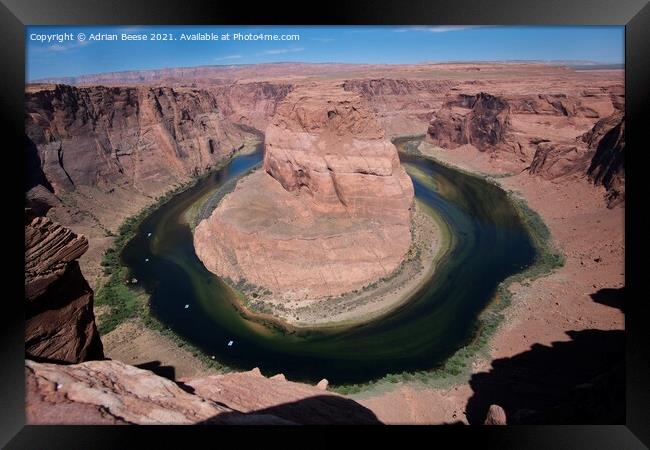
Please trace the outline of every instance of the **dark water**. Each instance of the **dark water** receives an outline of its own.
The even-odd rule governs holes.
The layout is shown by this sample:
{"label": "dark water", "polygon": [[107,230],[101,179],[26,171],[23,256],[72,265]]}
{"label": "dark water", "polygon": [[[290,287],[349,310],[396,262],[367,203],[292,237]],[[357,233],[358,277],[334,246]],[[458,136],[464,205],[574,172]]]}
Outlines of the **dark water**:
{"label": "dark water", "polygon": [[[535,252],[531,240],[504,192],[485,181],[459,173],[423,158],[401,154],[401,158],[412,173],[413,167],[426,177],[413,177],[416,197],[436,210],[451,230],[453,246],[428,284],[397,310],[368,324],[341,330],[288,332],[245,319],[232,304],[232,293],[217,277],[206,270],[195,254],[189,227],[182,218],[187,208],[228,180],[240,175],[261,161],[262,156],[260,151],[254,155],[237,157],[226,167],[165,204],[144,221],[137,235],[124,250],[122,258],[150,294],[153,314],[179,334],[224,364],[241,369],[259,367],[266,374],[284,373],[289,379],[315,382],[325,377],[335,384],[364,382],[391,373],[435,368],[475,335],[478,315],[487,306],[500,281],[534,262]],[[235,341],[231,347],[226,346],[229,340]]]}

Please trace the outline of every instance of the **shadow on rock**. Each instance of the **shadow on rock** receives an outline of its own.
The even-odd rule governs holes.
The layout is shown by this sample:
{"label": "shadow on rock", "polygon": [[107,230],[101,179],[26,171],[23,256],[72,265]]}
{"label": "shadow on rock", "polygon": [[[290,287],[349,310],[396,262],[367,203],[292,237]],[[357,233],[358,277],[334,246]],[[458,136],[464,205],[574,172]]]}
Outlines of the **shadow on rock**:
{"label": "shadow on rock", "polygon": [[475,394],[469,399],[466,409],[469,424],[483,424],[490,405],[497,404],[505,410],[508,424],[532,424],[543,423],[566,424],[606,424],[625,423],[624,331],[617,330],[609,331],[591,329],[582,331],[568,331],[567,335],[572,339],[567,342],[555,342],[550,346],[534,344],[530,350],[512,357],[494,360],[490,371],[474,374],[469,382]]}
{"label": "shadow on rock", "polygon": [[166,378],[172,381],[175,381],[175,368],[172,366],[168,366],[162,365],[160,361],[156,360],[145,363],[139,364],[135,366],[141,369],[150,371],[154,373],[159,376]]}
{"label": "shadow on rock", "polygon": [[619,288],[608,288],[602,289],[590,295],[595,302],[618,309],[624,313],[625,312],[624,299],[624,287]]}
{"label": "shadow on rock", "polygon": [[222,413],[200,424],[206,425],[233,424],[253,424],[320,425],[343,424],[378,425],[382,424],[371,410],[350,399],[334,395],[318,395],[316,396],[245,413],[240,412]]}

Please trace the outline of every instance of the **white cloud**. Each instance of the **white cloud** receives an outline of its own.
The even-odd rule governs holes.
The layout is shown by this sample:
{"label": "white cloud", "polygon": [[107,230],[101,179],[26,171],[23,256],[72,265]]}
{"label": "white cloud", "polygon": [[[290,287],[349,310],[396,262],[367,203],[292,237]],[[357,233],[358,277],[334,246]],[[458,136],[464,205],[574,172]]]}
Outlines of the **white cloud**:
{"label": "white cloud", "polygon": [[37,54],[45,55],[45,56],[54,54],[76,50],[92,43],[88,41],[74,41],[76,42],[62,43],[56,43],[39,47],[33,47],[29,50]]}
{"label": "white cloud", "polygon": [[234,55],[229,55],[221,57],[214,58],[215,61],[227,60],[232,59],[240,59],[244,57],[241,55],[236,54]]}
{"label": "white cloud", "polygon": [[290,48],[278,49],[268,50],[261,53],[259,54],[262,55],[272,55],[290,53],[304,51],[304,47],[296,47],[294,48]]}
{"label": "white cloud", "polygon": [[457,31],[465,30],[466,29],[476,28],[479,26],[413,26],[411,27],[399,28],[392,31],[397,32],[406,32],[413,31],[435,33],[443,33]]}

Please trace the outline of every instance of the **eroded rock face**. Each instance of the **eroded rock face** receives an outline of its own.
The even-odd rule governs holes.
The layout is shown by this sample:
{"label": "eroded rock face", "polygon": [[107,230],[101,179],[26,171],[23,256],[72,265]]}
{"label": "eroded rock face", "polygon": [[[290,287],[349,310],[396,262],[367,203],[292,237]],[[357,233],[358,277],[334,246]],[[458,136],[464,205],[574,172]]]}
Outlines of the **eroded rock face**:
{"label": "eroded rock face", "polygon": [[436,113],[427,131],[427,137],[431,142],[444,148],[453,148],[469,143],[481,151],[495,150],[497,147],[509,145],[507,134],[509,125],[510,105],[505,99],[485,93],[480,93],[475,96],[459,95],[455,98],[448,101],[441,110]]}
{"label": "eroded rock face", "polygon": [[346,80],[343,85],[345,90],[352,91],[360,94],[372,109],[381,125],[388,135],[393,136],[425,133],[434,111],[440,108],[445,96],[459,82],[452,80],[442,80],[395,78],[384,78],[356,79]]}
{"label": "eroded rock face", "polygon": [[605,186],[608,192],[607,197],[609,207],[614,206],[624,201],[625,193],[625,173],[624,169],[625,153],[625,116],[620,112],[599,121],[590,132],[583,136],[590,149],[596,149],[587,172],[590,178],[595,184]]}
{"label": "eroded rock face", "polygon": [[27,162],[26,192],[28,206],[76,230],[82,230],[92,243],[90,251],[80,260],[90,284],[96,286],[102,274],[100,263],[102,252],[110,246],[107,230],[116,233],[123,220],[151,204],[159,196],[222,162],[236,151],[259,141],[260,132],[268,123],[277,105],[292,88],[291,84],[262,82],[238,83],[225,79],[217,85],[203,84],[199,87],[185,80],[170,81],[170,85],[143,84],[145,76],[135,85],[108,86],[28,85],[25,94],[25,150]]}
{"label": "eroded rock face", "polygon": [[73,191],[77,186],[95,186],[107,188],[111,186],[129,184],[135,189],[155,192],[199,172],[235,150],[242,140],[242,131],[226,120],[219,110],[215,97],[206,91],[160,87],[143,88],[119,87],[109,88],[101,86],[81,88],[58,84],[53,88],[26,94],[26,132],[33,145],[37,148],[43,171],[55,192]]}
{"label": "eroded rock face", "polygon": [[51,364],[41,364],[26,360],[27,399],[26,410],[28,423],[33,424],[191,424],[203,421],[223,412],[231,412],[228,408],[206,402],[201,398],[187,393],[172,381],[157,376],[150,372],[116,361],[106,361],[88,362],[76,365],[66,366]]}
{"label": "eroded rock face", "polygon": [[319,86],[293,91],[278,108],[276,116],[266,131],[264,168],[238,182],[236,190],[224,198],[212,215],[197,226],[194,237],[196,253],[210,271],[235,281],[245,280],[291,299],[326,297],[357,289],[391,273],[397,268],[410,246],[410,217],[414,194],[411,180],[400,165],[396,149],[385,137],[383,131],[359,95],[336,86]]}
{"label": "eroded rock face", "polygon": [[573,145],[569,144],[556,144],[549,142],[542,142],[537,145],[537,149],[529,170],[530,174],[540,176],[546,179],[555,179],[559,177],[577,173],[584,173],[585,167],[589,164],[590,156],[585,149],[577,144]]}
{"label": "eroded rock face", "polygon": [[25,306],[26,312],[25,335],[26,355],[30,358],[39,360],[72,363],[103,358],[103,350],[95,324],[93,310],[93,292],[81,273],[77,260],[88,248],[88,241],[84,236],[80,236],[45,217],[36,217],[29,209],[25,211]]}
{"label": "eroded rock face", "polygon": [[354,401],[336,394],[326,393],[313,386],[286,381],[269,379],[251,372],[230,374],[186,380],[178,384],[147,371],[116,361],[95,361],[72,365],[45,364],[26,360],[26,414],[28,424],[272,424],[276,425],[340,423],[351,424],[380,423],[372,412]]}
{"label": "eroded rock face", "polygon": [[574,174],[586,176],[596,185],[603,185],[607,190],[606,197],[610,208],[624,201],[625,184],[624,165],[625,133],[625,120],[623,111],[616,111],[614,114],[598,121],[592,129],[578,137],[571,143],[566,144],[549,142],[543,142],[537,143],[537,149],[529,168],[530,174],[540,176],[546,179],[554,179]]}
{"label": "eroded rock face", "polygon": [[484,424],[487,425],[506,425],[507,423],[505,410],[498,405],[493,404],[489,407]]}
{"label": "eroded rock face", "polygon": [[267,129],[264,162],[264,170],[282,185],[286,191],[310,197],[314,205],[324,211],[343,210],[351,216],[395,216],[398,221],[408,218],[413,195],[412,183],[402,168],[394,145],[387,139],[375,118],[358,96],[334,90],[314,96],[308,92],[298,93],[280,106],[275,119]]}

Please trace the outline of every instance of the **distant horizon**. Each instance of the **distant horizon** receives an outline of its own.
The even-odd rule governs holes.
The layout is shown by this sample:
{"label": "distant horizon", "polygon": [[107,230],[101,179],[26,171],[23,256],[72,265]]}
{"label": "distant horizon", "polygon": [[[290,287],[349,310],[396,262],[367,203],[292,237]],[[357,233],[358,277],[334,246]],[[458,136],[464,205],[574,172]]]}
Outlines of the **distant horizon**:
{"label": "distant horizon", "polygon": [[332,61],[332,62],[279,61],[273,62],[256,63],[222,64],[204,64],[193,66],[178,66],[160,67],[148,69],[130,69],[106,72],[88,73],[77,75],[48,77],[30,80],[26,82],[31,84],[53,80],[58,80],[70,78],[78,78],[91,77],[112,74],[123,74],[135,72],[152,72],[177,69],[220,68],[241,68],[249,66],[264,66],[289,64],[294,65],[337,65],[360,66],[413,66],[455,64],[498,64],[521,63],[534,63],[572,67],[595,66],[612,66],[611,69],[624,68],[624,63],[612,63],[588,60],[473,60],[447,60],[445,61],[426,61],[411,63],[353,63]]}
{"label": "distant horizon", "polygon": [[[228,27],[214,26],[131,26],[94,27],[80,26],[28,26],[26,30],[26,83],[113,73],[136,72],[205,67],[223,68],[273,64],[410,65],[469,63],[535,63],[569,65],[624,65],[624,26],[557,26],[535,27],[507,26],[347,26],[279,27],[257,26]],[[220,37],[224,35],[277,35],[290,40],[200,40],[177,39],[181,35],[195,37],[200,34]],[[122,40],[121,35],[150,36],[150,32],[173,36],[171,41],[142,41]],[[90,35],[104,37],[99,40],[91,40]],[[80,35],[89,37],[79,41]],[[104,39],[117,36],[117,40]]]}

